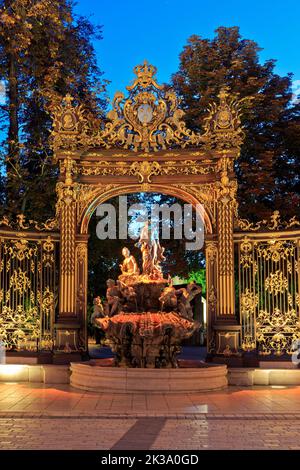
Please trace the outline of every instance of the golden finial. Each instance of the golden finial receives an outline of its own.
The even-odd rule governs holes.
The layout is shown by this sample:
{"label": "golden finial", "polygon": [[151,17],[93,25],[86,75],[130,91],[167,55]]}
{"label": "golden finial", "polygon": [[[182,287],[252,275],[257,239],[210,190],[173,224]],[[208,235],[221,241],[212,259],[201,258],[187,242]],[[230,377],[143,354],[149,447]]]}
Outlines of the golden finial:
{"label": "golden finial", "polygon": [[221,102],[222,101],[223,101],[227,99],[229,95],[230,87],[226,86],[222,86],[218,95],[217,95]]}
{"label": "golden finial", "polygon": [[158,89],[162,89],[163,87],[158,85],[155,80],[155,76],[157,71],[156,67],[150,64],[149,64],[147,60],[144,60],[143,64],[138,65],[134,67],[133,71],[137,77],[134,81],[134,83],[130,86],[126,87],[129,91],[134,89],[137,86],[141,86],[142,88],[146,88],[152,85],[156,88]]}
{"label": "golden finial", "polygon": [[63,99],[63,102],[68,106],[66,107],[70,107],[72,103],[72,102],[74,99],[68,92]]}

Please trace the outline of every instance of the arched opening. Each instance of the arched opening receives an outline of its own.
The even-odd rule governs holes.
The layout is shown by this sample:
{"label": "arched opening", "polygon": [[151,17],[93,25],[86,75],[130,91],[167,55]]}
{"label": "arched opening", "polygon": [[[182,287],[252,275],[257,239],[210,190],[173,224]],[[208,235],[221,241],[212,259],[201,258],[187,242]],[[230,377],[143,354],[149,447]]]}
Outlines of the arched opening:
{"label": "arched opening", "polygon": [[[203,233],[211,233],[212,227],[210,218],[203,206],[191,196],[186,193],[175,191],[169,188],[155,188],[151,187],[151,191],[140,192],[142,187],[135,191],[131,188],[118,188],[95,197],[86,208],[81,221],[81,233],[89,234],[88,253],[87,319],[90,354],[95,357],[102,357],[110,351],[102,347],[105,342],[104,335],[92,325],[92,318],[94,311],[94,299],[99,296],[105,301],[107,279],[117,279],[120,272],[119,265],[122,261],[122,247],[128,248],[140,267],[142,262],[140,252],[137,246],[137,239],[130,236],[119,239],[120,221],[120,195],[123,202],[126,197],[127,210],[134,204],[144,204],[147,208],[149,215],[154,204],[171,206],[177,203],[182,209],[182,239],[174,238],[176,221],[172,213],[170,220],[170,238],[166,240],[162,238],[162,228],[161,219],[159,226],[160,243],[165,249],[165,261],[161,264],[165,277],[170,276],[174,285],[178,289],[186,287],[188,283],[193,281],[202,288],[202,294],[198,295],[192,302],[194,319],[199,322],[200,328],[184,345],[183,354],[190,356],[205,356],[206,346],[206,329],[207,325],[206,294],[205,257],[202,242],[199,248],[191,250],[186,249],[187,239],[184,232],[184,204],[192,209],[192,231],[196,230],[196,217],[201,220]],[[103,203],[111,205],[116,211],[116,231],[114,239],[99,239],[97,233],[97,226],[102,217],[97,215],[97,207]],[[141,225],[137,226],[136,218],[132,213],[128,218],[128,223],[137,237]]]}
{"label": "arched opening", "polygon": [[195,197],[186,191],[170,185],[160,185],[152,184],[150,189],[147,185],[140,186],[142,185],[114,186],[106,191],[101,191],[101,187],[95,194],[91,201],[85,207],[82,214],[80,226],[80,234],[87,234],[88,232],[89,223],[90,219],[98,205],[105,202],[111,198],[116,196],[120,196],[126,194],[132,194],[144,192],[149,194],[154,193],[160,193],[166,195],[172,196],[192,205],[199,213],[204,223],[205,232],[209,234],[213,233],[211,216],[202,204],[202,201],[197,200]]}

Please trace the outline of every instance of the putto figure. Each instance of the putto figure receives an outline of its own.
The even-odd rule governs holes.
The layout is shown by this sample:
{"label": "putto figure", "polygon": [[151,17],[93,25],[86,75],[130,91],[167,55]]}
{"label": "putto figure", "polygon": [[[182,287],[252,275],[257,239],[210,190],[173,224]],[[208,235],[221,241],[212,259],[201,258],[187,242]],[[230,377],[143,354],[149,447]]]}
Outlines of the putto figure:
{"label": "putto figure", "polygon": [[119,287],[113,279],[108,279],[106,282],[107,285],[106,298],[107,299],[105,307],[106,307],[106,315],[110,317],[119,313],[121,306],[121,292]]}
{"label": "putto figure", "polygon": [[176,310],[177,306],[177,299],[176,290],[172,284],[172,283],[168,285],[170,286],[165,287],[159,299],[161,307],[161,311],[172,311]]}
{"label": "putto figure", "polygon": [[179,314],[183,317],[188,319],[191,320],[193,319],[193,309],[191,303],[194,298],[199,294],[202,292],[202,288],[197,286],[195,283],[196,282],[192,282],[188,284],[186,288],[177,289],[176,292],[177,297],[178,295],[178,308]]}
{"label": "putto figure", "polygon": [[104,309],[104,307],[101,299],[100,296],[96,296],[98,297],[94,298],[93,305],[94,305],[92,317],[91,316],[92,324],[96,318],[100,318],[105,316]]}

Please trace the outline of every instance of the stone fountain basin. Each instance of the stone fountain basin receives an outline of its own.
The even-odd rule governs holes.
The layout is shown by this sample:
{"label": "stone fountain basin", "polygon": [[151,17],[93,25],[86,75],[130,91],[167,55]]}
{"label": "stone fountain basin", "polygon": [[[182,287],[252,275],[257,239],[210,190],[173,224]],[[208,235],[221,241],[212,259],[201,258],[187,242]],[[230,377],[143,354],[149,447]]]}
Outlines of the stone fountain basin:
{"label": "stone fountain basin", "polygon": [[99,365],[99,362],[93,360],[83,363],[71,363],[71,375],[70,382],[71,386],[83,390],[98,392],[127,393],[176,393],[205,392],[223,389],[228,386],[227,377],[227,365],[206,364],[199,361],[198,366],[190,367],[187,363],[178,368],[146,369],[148,368],[123,368],[113,367],[109,365],[109,361],[103,362],[103,365]]}

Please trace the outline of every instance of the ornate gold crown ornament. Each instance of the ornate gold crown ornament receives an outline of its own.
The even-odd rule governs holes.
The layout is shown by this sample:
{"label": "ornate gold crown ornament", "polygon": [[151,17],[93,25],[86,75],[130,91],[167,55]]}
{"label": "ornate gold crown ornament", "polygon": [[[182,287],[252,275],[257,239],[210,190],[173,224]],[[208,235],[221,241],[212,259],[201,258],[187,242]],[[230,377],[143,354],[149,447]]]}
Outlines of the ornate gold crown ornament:
{"label": "ornate gold crown ornament", "polygon": [[145,61],[134,68],[135,78],[132,85],[127,87],[129,95],[126,99],[122,92],[116,92],[112,102],[112,108],[107,114],[107,123],[102,122],[100,129],[94,129],[92,120],[88,120],[82,105],[73,105],[71,96],[67,95],[59,106],[55,106],[53,110],[53,128],[52,133],[53,147],[55,151],[89,147],[120,148],[147,153],[176,148],[195,147],[202,147],[206,149],[224,150],[233,149],[238,150],[243,141],[244,135],[241,126],[240,116],[242,103],[247,99],[239,100],[235,97],[230,96],[227,87],[223,87],[218,95],[219,103],[212,103],[209,108],[209,113],[206,119],[204,134],[196,133],[188,129],[184,121],[184,111],[179,108],[179,102],[175,92],[157,83],[156,77],[157,68]]}
{"label": "ornate gold crown ornament", "polygon": [[152,85],[157,89],[163,90],[163,86],[157,84],[155,80],[155,76],[157,72],[157,68],[154,66],[150,64],[145,60],[143,64],[135,66],[133,70],[137,77],[131,86],[127,86],[126,89],[129,91],[133,90],[135,87],[139,86],[143,88],[146,88]]}

